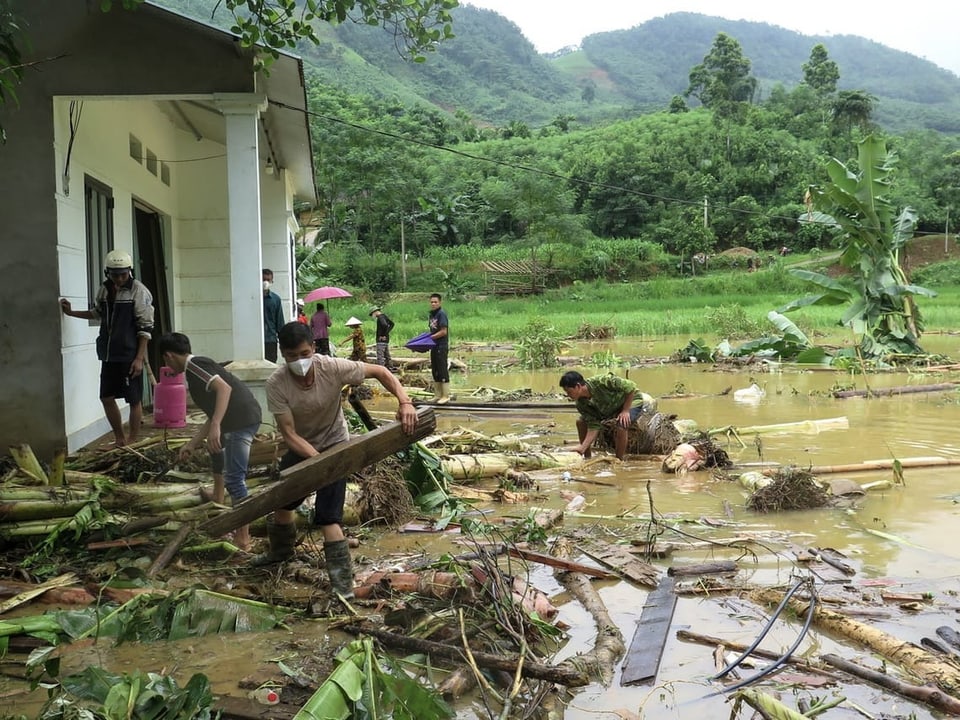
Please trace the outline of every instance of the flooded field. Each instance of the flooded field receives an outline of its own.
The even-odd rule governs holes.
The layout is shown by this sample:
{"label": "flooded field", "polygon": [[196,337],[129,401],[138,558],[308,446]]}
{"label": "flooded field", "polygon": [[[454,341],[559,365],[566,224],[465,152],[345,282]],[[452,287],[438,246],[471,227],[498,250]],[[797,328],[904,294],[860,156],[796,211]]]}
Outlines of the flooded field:
{"label": "flooded field", "polygon": [[[960,550],[954,533],[960,509],[959,467],[906,468],[903,487],[869,493],[849,507],[763,515],[745,509],[746,490],[703,471],[680,477],[662,474],[658,463],[628,459],[625,463],[593,464],[582,475],[608,484],[565,483],[557,472],[538,475],[537,506],[564,507],[561,489],[580,491],[588,500],[582,514],[565,518],[565,528],[580,527],[609,542],[641,535],[638,519],[652,509],[689,535],[661,538],[682,543],[692,537],[718,538],[749,535],[761,541],[751,558],[735,551],[697,547],[654,562],[659,568],[722,559],[739,561],[738,583],[788,585],[806,571],[792,562],[791,547],[835,548],[858,570],[846,583],[848,593],[877,594],[876,581],[887,580],[897,592],[932,592],[933,600],[910,614],[893,605],[868,622],[914,644],[945,624],[957,629],[960,586]],[[934,456],[960,461],[960,398],[955,391],[871,399],[833,399],[828,392],[840,386],[864,388],[864,378],[830,372],[772,366],[766,371],[718,372],[696,365],[631,368],[628,375],[641,389],[659,399],[659,410],[696,421],[701,428],[741,427],[846,417],[849,428],[818,433],[795,432],[742,437],[743,447],[733,438],[724,446],[735,463],[767,462],[818,466]],[[679,599],[655,684],[620,688],[619,671],[610,687],[588,686],[570,698],[564,717],[576,720],[644,717],[653,720],[727,717],[731,709],[708,678],[714,673],[713,648],[679,641],[674,632],[682,628],[748,645],[765,624],[766,610],[732,595],[684,595]],[[214,636],[185,642],[111,647],[106,643],[69,654],[64,665],[98,664],[115,668],[173,672],[184,681],[197,671],[207,675],[218,693],[237,694],[236,681],[268,662],[293,663],[314,651],[328,653],[331,631],[323,621],[295,623],[292,629],[253,635]],[[505,413],[438,410],[439,431],[463,427],[486,434],[513,433],[540,437],[546,445],[561,446],[576,440],[573,411],[521,410]],[[553,663],[593,645],[593,621],[577,603],[569,602],[549,570],[531,567],[531,582],[551,595],[571,636]],[[470,390],[480,387],[556,392],[559,370],[532,373],[470,372],[453,377],[453,391],[462,401]],[[629,646],[649,591],[624,582],[599,581],[594,584]],[[843,694],[873,716],[934,718],[934,711],[861,683],[842,687]],[[448,536],[391,533],[360,553],[372,556],[420,551],[432,554],[464,551]],[[811,631],[797,649],[800,656],[815,657],[829,651],[878,669],[883,661],[852,645]],[[960,381],[960,374],[900,373],[869,375],[870,389]],[[761,646],[779,654],[796,639],[801,623],[781,618]],[[620,356],[664,354],[675,348],[646,343],[613,346]],[[0,702],[7,713],[32,712],[38,700],[17,695]],[[757,402],[738,402],[725,390],[745,388],[755,382],[765,393]],[[457,705],[459,718],[490,717],[475,697]],[[957,339],[945,335],[926,343],[936,351],[957,358]],[[860,483],[892,479],[892,470],[843,475]],[[827,711],[826,718],[863,717],[847,705]],[[523,517],[529,509],[521,506],[495,506],[493,513]],[[830,696],[840,689],[827,687],[798,691],[805,696]],[[387,402],[370,404],[371,411],[389,411]],[[585,357],[610,346],[581,348]],[[785,702],[795,708],[793,690],[786,688]],[[0,698],[14,686],[0,679]],[[586,377],[603,371],[579,366]],[[666,396],[682,393],[694,397],[672,399]]]}

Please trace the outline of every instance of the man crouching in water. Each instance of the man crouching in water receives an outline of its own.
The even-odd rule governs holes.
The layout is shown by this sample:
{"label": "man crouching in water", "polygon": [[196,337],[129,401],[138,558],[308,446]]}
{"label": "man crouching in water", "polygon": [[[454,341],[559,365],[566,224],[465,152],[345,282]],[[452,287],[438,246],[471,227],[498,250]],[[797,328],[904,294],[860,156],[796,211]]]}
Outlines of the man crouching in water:
{"label": "man crouching in water", "polygon": [[561,377],[559,384],[569,398],[575,401],[580,415],[576,423],[580,443],[575,450],[585,457],[591,457],[591,447],[602,429],[604,421],[616,418],[617,426],[614,432],[615,456],[621,460],[625,457],[628,441],[628,429],[644,410],[644,398],[634,382],[611,373],[586,379],[579,372],[569,371]]}

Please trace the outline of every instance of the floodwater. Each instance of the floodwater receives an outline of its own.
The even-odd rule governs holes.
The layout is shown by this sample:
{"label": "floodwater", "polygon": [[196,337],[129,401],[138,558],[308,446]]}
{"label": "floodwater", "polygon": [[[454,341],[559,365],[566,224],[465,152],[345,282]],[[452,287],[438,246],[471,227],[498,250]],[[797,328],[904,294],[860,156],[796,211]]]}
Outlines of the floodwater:
{"label": "floodwater", "polygon": [[[657,463],[627,459],[625,463],[593,464],[582,475],[610,484],[564,483],[557,472],[542,474],[534,506],[562,507],[561,489],[582,492],[588,503],[581,516],[567,516],[564,526],[592,528],[597,538],[641,538],[646,526],[628,516],[646,516],[651,505],[689,537],[667,531],[661,539],[680,543],[693,537],[717,539],[747,535],[757,538],[756,557],[741,557],[737,551],[696,547],[653,562],[665,573],[669,566],[725,559],[739,560],[738,583],[789,585],[807,571],[792,562],[789,546],[835,548],[858,570],[845,584],[823,588],[826,594],[878,596],[877,580],[891,581],[888,591],[934,593],[918,612],[905,612],[888,603],[885,617],[862,620],[917,645],[943,624],[959,629],[960,546],[954,534],[960,507],[960,466],[904,469],[905,486],[869,493],[849,507],[763,515],[745,509],[746,492],[735,483],[714,480],[708,470],[681,477],[662,474]],[[937,456],[960,461],[960,397],[955,392],[903,395],[889,398],[836,400],[828,392],[840,386],[864,387],[864,378],[831,371],[803,371],[787,366],[722,373],[694,364],[633,367],[628,374],[642,390],[656,397],[684,392],[696,397],[659,400],[659,410],[695,420],[701,428],[743,427],[845,417],[849,428],[812,434],[801,432],[742,436],[744,448],[732,438],[726,448],[736,463],[765,461],[804,466],[858,463],[866,460]],[[728,717],[731,707],[708,678],[715,671],[712,647],[681,642],[674,635],[680,627],[748,645],[763,627],[770,611],[729,595],[679,597],[655,684],[620,688],[618,668],[611,687],[588,686],[569,698],[565,717],[574,720],[641,717],[651,720]],[[115,668],[174,672],[183,683],[196,671],[207,675],[219,693],[238,694],[236,681],[271,660],[294,666],[329,634],[325,623],[305,622],[286,630],[256,635],[203,638],[188,642],[94,648],[68,655],[65,665],[96,663]],[[508,414],[438,410],[439,430],[465,427],[479,432],[540,435],[547,444],[559,445],[576,439],[573,412],[522,410]],[[589,648],[593,642],[593,622],[577,603],[569,601],[548,570],[534,567],[531,582],[553,596],[571,637],[553,663]],[[801,696],[824,697],[840,692],[868,712],[924,718],[939,717],[925,707],[863,684],[798,691]],[[556,392],[560,370],[530,373],[471,372],[453,377],[453,391],[464,400],[468,389],[483,387]],[[602,581],[595,585],[629,647],[649,591],[626,582]],[[883,661],[853,645],[810,631],[796,653],[813,658],[829,651],[878,669]],[[445,552],[451,549],[450,536],[389,535],[378,550]],[[869,375],[870,388],[960,381],[959,373],[898,373]],[[781,618],[760,647],[782,653],[796,638],[801,624]],[[612,348],[620,356],[669,353],[672,349],[647,343],[581,348],[582,356]],[[753,381],[766,393],[758,402],[738,402],[723,390],[747,388]],[[941,336],[926,342],[930,350],[957,358],[956,338]],[[893,478],[890,470],[835,475],[862,483]],[[458,705],[459,718],[488,717],[481,703],[467,700]],[[828,718],[863,717],[843,705],[827,712]],[[497,513],[525,517],[527,506],[495,507]],[[17,711],[18,699],[0,701],[7,713]],[[796,708],[793,690],[782,692],[784,703]],[[0,679],[0,699],[9,686]],[[603,371],[581,367],[586,376]],[[775,692],[775,681],[763,687]]]}

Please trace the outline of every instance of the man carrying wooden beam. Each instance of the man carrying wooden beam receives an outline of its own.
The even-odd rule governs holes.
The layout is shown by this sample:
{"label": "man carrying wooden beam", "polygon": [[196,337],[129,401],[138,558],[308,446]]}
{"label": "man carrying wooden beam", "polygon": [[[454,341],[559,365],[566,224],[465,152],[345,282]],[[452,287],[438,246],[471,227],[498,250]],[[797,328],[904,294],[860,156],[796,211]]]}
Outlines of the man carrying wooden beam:
{"label": "man carrying wooden beam", "polygon": [[[297,321],[283,325],[278,334],[279,349],[284,363],[266,381],[268,411],[273,413],[288,450],[279,463],[282,471],[349,439],[348,427],[341,407],[341,389],[346,385],[358,385],[368,378],[374,378],[399,401],[397,416],[405,433],[412,434],[417,424],[417,412],[398,379],[383,366],[316,354],[311,330]],[[352,562],[342,527],[342,519],[346,482],[346,477],[317,490],[314,522],[323,534],[327,570],[333,590],[346,598],[353,596],[353,571]],[[296,541],[295,510],[302,503],[302,499],[274,511],[272,521],[268,521],[269,552],[253,558],[252,565],[264,565],[285,561],[293,557]]]}

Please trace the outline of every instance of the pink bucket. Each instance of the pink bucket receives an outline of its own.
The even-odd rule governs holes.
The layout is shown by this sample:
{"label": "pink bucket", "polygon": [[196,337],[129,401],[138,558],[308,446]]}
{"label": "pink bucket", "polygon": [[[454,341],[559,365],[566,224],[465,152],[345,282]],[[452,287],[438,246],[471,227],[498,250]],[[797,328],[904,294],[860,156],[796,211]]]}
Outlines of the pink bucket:
{"label": "pink bucket", "polygon": [[186,389],[184,373],[175,373],[169,367],[163,366],[160,370],[159,382],[154,389],[154,427],[163,428],[180,428],[186,425]]}

